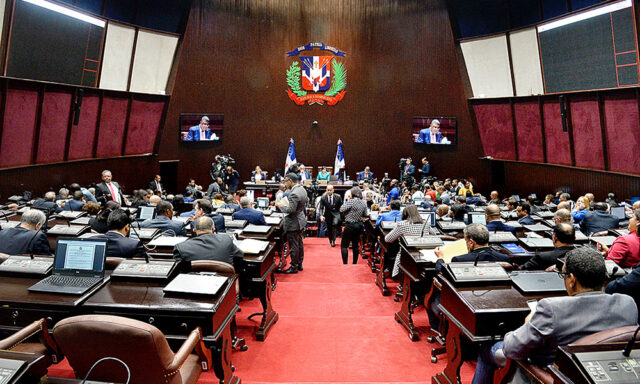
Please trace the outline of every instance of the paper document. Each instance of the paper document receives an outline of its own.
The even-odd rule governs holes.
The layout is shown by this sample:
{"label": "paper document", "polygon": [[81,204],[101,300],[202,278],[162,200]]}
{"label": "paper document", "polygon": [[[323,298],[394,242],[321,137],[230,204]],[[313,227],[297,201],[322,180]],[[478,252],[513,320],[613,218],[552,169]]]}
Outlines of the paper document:
{"label": "paper document", "polygon": [[148,246],[170,246],[172,247],[188,239],[188,237],[174,236],[176,237],[168,236],[161,236],[153,240],[148,243]]}
{"label": "paper document", "polygon": [[266,249],[270,242],[253,239],[245,239],[237,242],[238,247],[246,254],[258,254],[262,252]]}
{"label": "paper document", "polygon": [[453,257],[463,255],[469,253],[464,238],[456,241],[446,244],[440,248],[442,251],[443,255],[442,259],[447,263],[450,263]]}
{"label": "paper document", "polygon": [[435,254],[433,249],[420,249],[421,259],[423,259],[429,262],[431,262],[436,263],[438,258]]}

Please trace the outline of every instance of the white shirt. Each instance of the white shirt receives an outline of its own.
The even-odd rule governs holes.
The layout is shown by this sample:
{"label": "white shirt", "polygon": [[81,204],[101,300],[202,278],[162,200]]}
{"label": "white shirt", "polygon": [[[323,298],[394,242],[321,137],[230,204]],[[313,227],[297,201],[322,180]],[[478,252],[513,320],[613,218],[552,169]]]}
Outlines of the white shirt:
{"label": "white shirt", "polygon": [[120,196],[119,189],[115,184],[111,183],[104,183],[106,184],[108,189],[109,189],[109,192],[113,191],[114,195],[112,195],[112,199],[117,202],[117,203],[122,204],[121,198]]}

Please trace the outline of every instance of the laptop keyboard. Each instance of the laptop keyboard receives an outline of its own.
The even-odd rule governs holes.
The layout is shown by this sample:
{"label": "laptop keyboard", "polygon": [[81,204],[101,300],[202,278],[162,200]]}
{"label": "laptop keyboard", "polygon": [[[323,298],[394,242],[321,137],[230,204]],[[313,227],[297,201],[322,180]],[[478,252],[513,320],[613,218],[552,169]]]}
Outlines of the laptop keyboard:
{"label": "laptop keyboard", "polygon": [[12,369],[10,369],[0,368],[0,384],[4,384],[9,383],[10,380],[13,376],[16,371]]}
{"label": "laptop keyboard", "polygon": [[47,279],[47,284],[51,285],[60,286],[90,287],[100,280],[99,278],[93,278],[70,276],[66,276],[56,275],[54,276],[50,276],[48,280]]}

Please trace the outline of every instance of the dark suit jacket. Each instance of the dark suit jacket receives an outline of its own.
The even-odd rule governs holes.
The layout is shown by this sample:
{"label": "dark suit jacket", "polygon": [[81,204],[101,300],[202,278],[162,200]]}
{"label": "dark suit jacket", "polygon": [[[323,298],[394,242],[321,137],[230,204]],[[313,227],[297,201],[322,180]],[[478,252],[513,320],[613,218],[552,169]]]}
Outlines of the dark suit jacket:
{"label": "dark suit jacket", "polygon": [[575,248],[572,246],[565,246],[556,248],[552,251],[542,252],[535,255],[520,268],[526,270],[543,270],[552,265],[555,265],[558,258],[564,257],[566,253]]}
{"label": "dark suit jacket", "polygon": [[51,253],[47,236],[44,232],[31,230],[30,230],[20,226],[0,231],[0,253],[5,253],[11,255],[29,254],[32,252],[37,255],[50,255]]}
{"label": "dark suit jacket", "polygon": [[[111,198],[107,197],[107,195],[111,196],[111,191],[107,185],[104,181],[101,182],[97,184],[96,185],[96,198],[98,199],[102,198],[105,201],[113,200]],[[118,188],[118,192],[120,195],[120,201],[124,203],[124,196],[122,192],[122,189],[118,183],[114,181],[110,182]]]}
{"label": "dark suit jacket", "polygon": [[402,174],[403,176],[406,168],[407,177],[408,176],[414,176],[416,169],[414,165],[412,164],[411,163],[407,169],[406,163],[402,169]]}
{"label": "dark suit jacket", "polygon": [[586,213],[584,217],[580,223],[580,227],[583,233],[588,236],[595,233],[618,227],[619,219],[605,212],[601,211],[593,211]]}
{"label": "dark suit jacket", "polygon": [[325,217],[326,220],[330,220],[339,221],[340,217],[340,208],[343,202],[341,196],[336,193],[333,193],[333,203],[332,207],[329,203],[329,197],[326,193],[321,196],[319,207],[320,205],[320,215]]}
{"label": "dark suit jacket", "polygon": [[156,218],[143,221],[140,225],[141,228],[159,228],[163,231],[172,230],[175,234],[175,236],[186,236],[186,231],[184,226],[181,222],[175,221],[166,216],[157,216]]}
{"label": "dark suit jacket", "polygon": [[261,225],[267,225],[266,221],[265,221],[263,213],[253,208],[247,207],[236,212],[231,216],[235,220],[247,220],[248,224]]}
{"label": "dark suit jacket", "polygon": [[[474,262],[478,256],[478,261],[501,262],[510,262],[510,258],[506,255],[499,253],[488,247],[484,247],[482,248],[476,249],[471,252],[467,254],[454,257],[450,260],[453,262]],[[436,272],[440,272],[442,267],[444,264],[444,260],[438,259],[436,266]]]}
{"label": "dark suit jacket", "polygon": [[69,211],[82,211],[82,207],[86,204],[84,202],[76,200],[68,200],[64,207],[64,210]]}
{"label": "dark suit jacket", "polygon": [[519,219],[518,222],[519,223],[522,225],[534,225],[535,223],[534,219],[530,216],[528,215]]}
{"label": "dark suit jacket", "polygon": [[126,237],[118,233],[111,231],[104,234],[94,236],[91,238],[102,239],[106,239],[107,243],[106,256],[109,257],[136,258],[145,258],[146,252],[140,240]]}
{"label": "dark suit jacket", "polygon": [[106,222],[98,220],[95,216],[89,220],[89,224],[92,230],[99,233],[105,233],[108,231],[108,227]]}
{"label": "dark suit jacket", "polygon": [[38,209],[46,212],[50,210],[51,212],[58,213],[64,210],[60,207],[54,202],[50,201],[46,201],[43,199],[39,199],[33,202],[32,208]]}
{"label": "dark suit jacket", "polygon": [[[158,188],[155,179],[151,181],[150,181],[148,185],[147,189],[150,189],[154,191],[154,192],[158,190]],[[160,183],[160,187],[163,188],[162,183]],[[160,190],[161,192],[161,189]]]}
{"label": "dark suit jacket", "polygon": [[224,196],[228,195],[222,189],[222,187],[216,182],[212,182],[209,186],[206,192],[207,196],[214,197],[217,193],[221,194]]}
{"label": "dark suit jacket", "polygon": [[486,224],[487,229],[491,232],[506,231],[510,232],[514,234],[515,237],[516,233],[516,229],[514,227],[505,224],[499,220],[494,220]]}
{"label": "dark suit jacket", "polygon": [[[205,216],[209,217],[213,220],[215,228],[215,232],[220,233],[225,233],[226,231],[224,216],[220,214],[216,213],[211,213],[209,214],[205,214]],[[191,230],[194,230],[194,227],[195,221],[191,221],[190,226]]]}
{"label": "dark suit jacket", "polygon": [[362,171],[357,173],[357,181],[372,180],[375,178],[374,175],[373,171],[369,173],[368,177],[366,177],[365,172],[366,171]]}
{"label": "dark suit jacket", "polygon": [[609,283],[606,287],[605,292],[609,294],[617,293],[626,294],[632,297],[636,303],[639,309],[640,307],[640,268],[636,268],[629,274],[623,277]]}
{"label": "dark suit jacket", "polygon": [[305,188],[296,183],[287,196],[290,205],[281,207],[281,211],[285,213],[283,228],[285,232],[293,232],[306,229],[306,211],[305,207],[308,200],[308,196]]}
{"label": "dark suit jacket", "polygon": [[185,262],[189,265],[192,260],[214,260],[221,261],[234,265],[234,258],[243,258],[243,253],[233,242],[230,236],[223,234],[207,234],[195,237],[176,245],[174,249],[173,258],[181,262]]}

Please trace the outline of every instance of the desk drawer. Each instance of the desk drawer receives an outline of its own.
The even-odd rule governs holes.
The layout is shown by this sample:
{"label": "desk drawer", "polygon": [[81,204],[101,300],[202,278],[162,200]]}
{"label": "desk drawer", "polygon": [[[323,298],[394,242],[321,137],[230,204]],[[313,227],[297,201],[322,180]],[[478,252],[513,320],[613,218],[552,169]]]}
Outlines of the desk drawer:
{"label": "desk drawer", "polygon": [[0,327],[23,327],[39,319],[43,318],[47,319],[48,327],[51,328],[59,321],[72,315],[66,311],[46,310],[40,309],[4,306],[0,308]]}
{"label": "desk drawer", "polygon": [[150,324],[158,328],[166,335],[173,335],[186,336],[197,327],[201,327],[204,335],[208,335],[212,334],[212,325],[211,318],[201,317],[194,317],[182,316],[178,314],[174,315],[163,315],[144,313],[129,313],[107,312],[95,311],[94,314],[100,314],[127,317]]}

